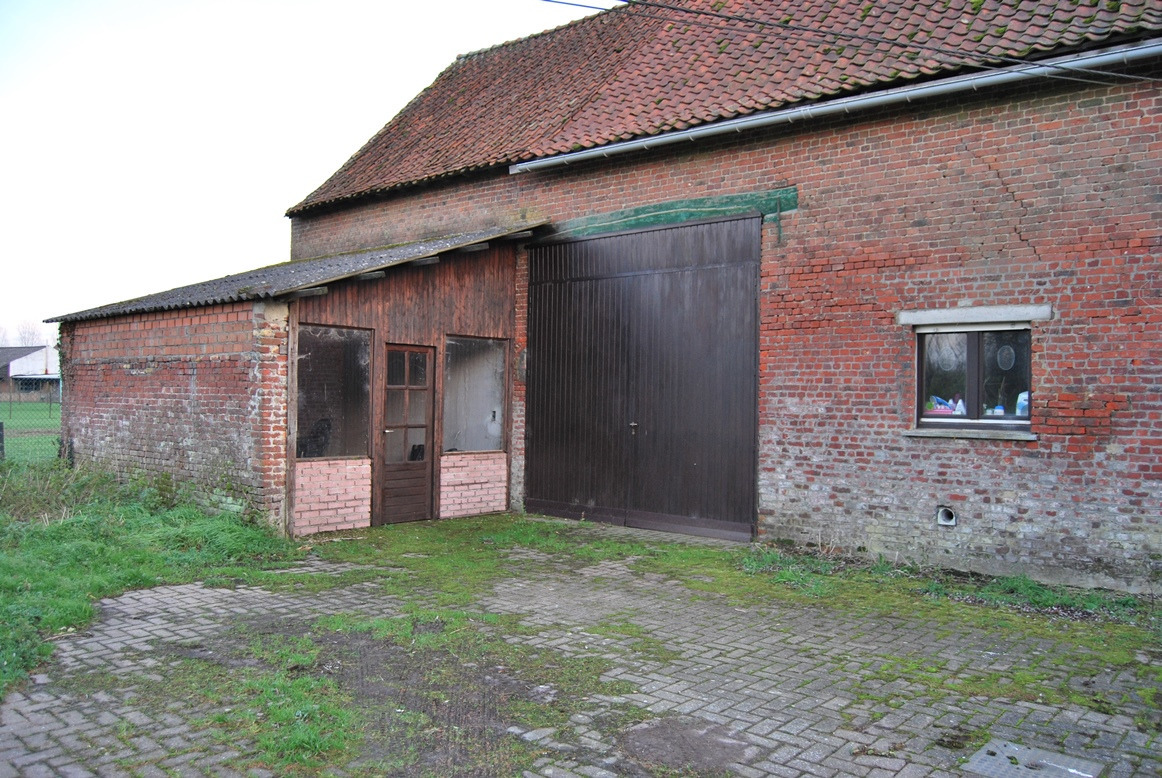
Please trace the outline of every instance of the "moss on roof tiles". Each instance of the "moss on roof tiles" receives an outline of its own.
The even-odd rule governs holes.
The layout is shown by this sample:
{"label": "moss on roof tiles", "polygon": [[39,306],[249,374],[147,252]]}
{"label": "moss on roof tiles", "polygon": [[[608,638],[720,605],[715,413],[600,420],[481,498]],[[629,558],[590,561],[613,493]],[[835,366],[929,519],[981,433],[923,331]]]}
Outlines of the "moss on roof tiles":
{"label": "moss on roof tiles", "polygon": [[[639,4],[618,7],[550,31],[461,56],[318,189],[288,212],[292,217],[322,207],[452,176],[784,107],[797,101],[841,96],[855,89],[885,89],[921,75],[951,74],[1019,57],[1082,45],[1097,46],[1117,36],[1155,36],[1162,28],[1162,0],[1056,2],[1052,0],[918,0],[908,3],[869,4],[867,0],[668,0],[663,8]],[[922,55],[913,39],[960,53]],[[691,12],[728,13],[730,20]]]}

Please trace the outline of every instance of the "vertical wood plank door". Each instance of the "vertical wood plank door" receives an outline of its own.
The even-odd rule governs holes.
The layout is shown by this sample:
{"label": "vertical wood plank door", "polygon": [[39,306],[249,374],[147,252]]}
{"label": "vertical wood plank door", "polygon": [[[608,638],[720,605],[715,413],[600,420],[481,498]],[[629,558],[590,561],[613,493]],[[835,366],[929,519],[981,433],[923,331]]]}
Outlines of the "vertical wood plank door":
{"label": "vertical wood plank door", "polygon": [[749,217],[674,226],[534,247],[530,256],[529,340],[527,409],[526,504],[529,510],[650,528],[749,540],[756,520],[757,460],[758,265],[761,247],[761,219]]}
{"label": "vertical wood plank door", "polygon": [[430,519],[432,515],[433,475],[432,455],[434,363],[434,349],[388,344],[385,348],[385,374],[383,422],[376,460],[376,502],[372,524],[377,525]]}

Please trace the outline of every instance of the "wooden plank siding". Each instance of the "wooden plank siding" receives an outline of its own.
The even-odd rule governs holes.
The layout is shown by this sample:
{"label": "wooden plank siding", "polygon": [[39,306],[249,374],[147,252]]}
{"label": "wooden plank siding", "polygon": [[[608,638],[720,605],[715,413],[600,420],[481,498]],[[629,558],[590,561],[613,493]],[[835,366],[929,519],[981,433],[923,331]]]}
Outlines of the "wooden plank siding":
{"label": "wooden plank siding", "polygon": [[[383,515],[384,463],[384,399],[386,382],[385,345],[394,344],[434,348],[434,415],[430,445],[433,472],[439,474],[443,432],[442,411],[445,342],[448,335],[503,339],[511,342],[514,336],[515,288],[516,284],[515,247],[511,244],[497,243],[484,252],[442,254],[439,263],[421,266],[409,265],[389,269],[385,277],[362,281],[356,279],[329,284],[328,294],[296,300],[295,318],[298,324],[363,328],[372,331],[371,418],[371,455],[373,462],[372,515],[378,524],[391,518]],[[439,483],[430,485],[430,516],[439,515]],[[511,374],[506,392],[511,396]],[[417,496],[408,492],[409,501]]]}
{"label": "wooden plank siding", "polygon": [[535,246],[530,253],[527,504],[533,510],[642,527],[749,540],[756,517],[757,441],[757,302],[761,220],[757,216],[686,224]]}

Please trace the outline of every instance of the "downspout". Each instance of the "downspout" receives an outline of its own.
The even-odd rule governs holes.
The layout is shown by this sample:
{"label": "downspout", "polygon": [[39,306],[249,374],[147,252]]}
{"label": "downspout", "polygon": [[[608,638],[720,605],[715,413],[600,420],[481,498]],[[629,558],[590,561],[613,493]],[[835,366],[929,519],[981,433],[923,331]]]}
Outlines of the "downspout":
{"label": "downspout", "polygon": [[1116,65],[1128,65],[1162,55],[1162,41],[1150,41],[1095,53],[1079,54],[1035,64],[1024,64],[1000,70],[958,76],[931,83],[907,86],[865,95],[859,95],[732,119],[712,124],[510,165],[509,174],[538,171],[688,141],[693,141],[762,128],[856,113],[928,99],[1069,74],[1072,69],[1094,69]]}

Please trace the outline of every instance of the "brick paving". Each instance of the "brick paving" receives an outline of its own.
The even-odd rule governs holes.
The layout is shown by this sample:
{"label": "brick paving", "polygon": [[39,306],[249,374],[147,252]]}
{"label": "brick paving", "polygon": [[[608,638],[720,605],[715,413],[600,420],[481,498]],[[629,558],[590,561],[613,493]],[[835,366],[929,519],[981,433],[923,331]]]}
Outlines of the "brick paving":
{"label": "brick paving", "polygon": [[[531,571],[501,582],[478,605],[489,612],[516,615],[535,630],[511,639],[569,654],[602,654],[615,663],[606,679],[630,682],[636,690],[622,698],[596,697],[563,728],[509,729],[510,736],[538,744],[548,753],[525,778],[627,776],[635,747],[688,747],[691,766],[705,755],[707,774],[759,776],[956,776],[974,748],[960,745],[975,732],[1105,764],[1107,776],[1162,775],[1162,743],[1135,727],[1135,710],[1123,702],[1114,716],[1071,705],[933,693],[892,670],[900,661],[981,672],[1021,669],[1030,657],[1053,656],[1054,643],[981,631],[960,631],[906,617],[865,617],[782,604],[742,607],[617,561],[555,573],[551,565],[513,566]],[[198,644],[225,633],[241,618],[283,613],[306,618],[337,612],[390,618],[404,605],[373,583],[361,583],[316,594],[272,592],[257,588],[217,589],[194,584],[131,592],[102,602],[98,621],[85,632],[59,639],[53,659],[0,705],[0,778],[44,776],[274,776],[272,771],[248,767],[252,743],[223,741],[219,733],[194,721],[207,713],[175,699],[162,714],[135,703],[132,678],[165,679],[164,647]],[[657,718],[615,738],[594,724],[605,710],[627,699],[657,714]],[[1084,681],[1113,700],[1130,699],[1141,681],[1128,671],[1110,671]],[[591,631],[598,623],[625,622],[645,630],[666,655],[633,650],[636,639]],[[317,572],[338,572],[347,567],[314,560],[303,566]],[[109,675],[123,682],[102,684]]]}

